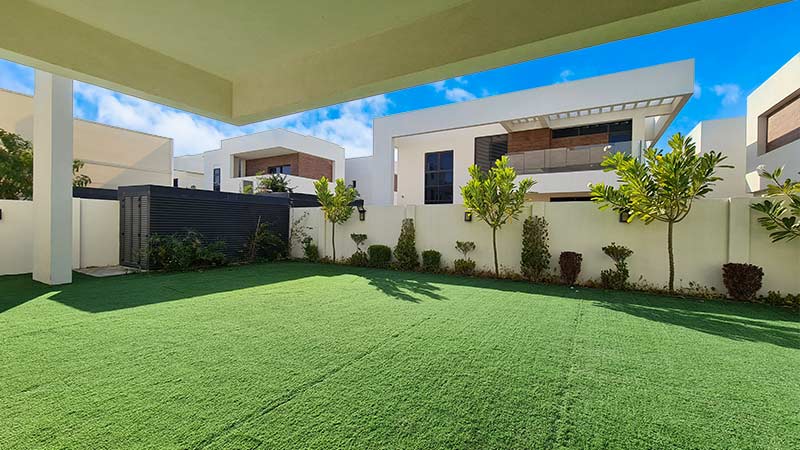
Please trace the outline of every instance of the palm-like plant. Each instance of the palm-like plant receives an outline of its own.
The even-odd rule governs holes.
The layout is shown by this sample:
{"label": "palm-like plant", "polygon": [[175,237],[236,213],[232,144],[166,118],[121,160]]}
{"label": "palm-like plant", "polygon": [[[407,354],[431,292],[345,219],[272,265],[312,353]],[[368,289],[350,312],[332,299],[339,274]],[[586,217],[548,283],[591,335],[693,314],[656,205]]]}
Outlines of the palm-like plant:
{"label": "palm-like plant", "polygon": [[800,198],[800,181],[794,181],[790,178],[780,181],[783,169],[782,167],[770,173],[761,168],[759,172],[762,177],[771,181],[767,188],[766,197],[776,198],[776,201],[768,200],[751,205],[752,209],[761,213],[762,217],[758,217],[758,222],[766,229],[771,231],[770,236],[773,242],[784,240],[790,241],[800,236]]}
{"label": "palm-like plant", "polygon": [[485,173],[476,165],[470,166],[469,171],[471,178],[466,185],[461,188],[461,192],[466,210],[471,212],[491,227],[494,259],[495,275],[499,277],[499,268],[497,254],[496,234],[499,229],[510,220],[517,218],[525,202],[525,196],[531,189],[536,182],[529,178],[521,179],[518,185],[514,182],[517,176],[513,167],[509,166],[508,157],[504,156],[495,161],[495,166]]}
{"label": "palm-like plant", "polygon": [[628,222],[639,219],[648,224],[655,221],[668,223],[667,245],[669,260],[669,292],[674,291],[675,265],[673,247],[673,225],[683,220],[690,212],[695,199],[704,197],[713,190],[714,183],[723,179],[715,175],[718,168],[733,168],[729,166],[720,164],[727,158],[720,153],[712,151],[698,156],[693,140],[677,132],[668,142],[671,152],[665,152],[651,147],[644,151],[643,162],[628,154],[616,153],[609,156],[601,163],[605,172],[615,171],[620,184],[618,188],[601,183],[590,186],[592,200],[600,205],[600,209],[611,208],[617,212],[629,214]]}
{"label": "palm-like plant", "polygon": [[328,179],[323,176],[319,180],[314,182],[315,189],[318,200],[325,215],[325,219],[331,222],[332,226],[332,240],[333,260],[336,261],[335,240],[335,225],[346,222],[352,215],[354,208],[352,204],[359,196],[358,192],[353,187],[346,185],[344,179],[339,178],[335,182],[334,192],[330,192]]}

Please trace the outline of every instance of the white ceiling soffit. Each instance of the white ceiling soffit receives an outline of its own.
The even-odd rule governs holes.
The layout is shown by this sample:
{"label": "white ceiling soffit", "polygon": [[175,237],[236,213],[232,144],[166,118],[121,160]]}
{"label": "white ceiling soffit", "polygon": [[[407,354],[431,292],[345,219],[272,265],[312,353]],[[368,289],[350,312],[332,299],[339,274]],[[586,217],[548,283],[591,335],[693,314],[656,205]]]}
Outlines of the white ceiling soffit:
{"label": "white ceiling soffit", "polygon": [[0,57],[235,124],[243,124],[493,68],[774,4],[777,0],[606,0],[569,0],[554,2],[523,0],[418,0],[390,1],[356,0],[337,2],[326,0],[281,1],[241,0],[225,2],[211,0],[3,0],[3,25],[0,29]]}

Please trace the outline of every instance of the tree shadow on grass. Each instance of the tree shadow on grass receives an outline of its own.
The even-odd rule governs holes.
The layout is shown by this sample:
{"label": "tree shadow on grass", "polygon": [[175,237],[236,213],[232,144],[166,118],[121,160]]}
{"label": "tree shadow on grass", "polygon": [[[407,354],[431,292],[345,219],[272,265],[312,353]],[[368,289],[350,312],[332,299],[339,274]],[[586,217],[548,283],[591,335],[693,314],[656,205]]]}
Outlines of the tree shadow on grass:
{"label": "tree shadow on grass", "polygon": [[425,278],[418,276],[409,277],[407,273],[402,272],[380,271],[364,271],[366,272],[355,273],[367,279],[370,285],[376,288],[385,294],[400,300],[418,303],[422,301],[426,298],[436,300],[446,300],[447,298],[440,294],[441,288],[432,284]]}

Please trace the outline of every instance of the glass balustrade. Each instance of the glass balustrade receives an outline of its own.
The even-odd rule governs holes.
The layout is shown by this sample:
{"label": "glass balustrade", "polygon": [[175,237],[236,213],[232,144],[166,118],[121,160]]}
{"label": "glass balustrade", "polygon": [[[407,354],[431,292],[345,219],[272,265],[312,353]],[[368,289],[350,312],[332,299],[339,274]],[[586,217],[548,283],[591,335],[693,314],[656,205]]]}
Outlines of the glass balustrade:
{"label": "glass balustrade", "polygon": [[602,170],[601,163],[607,155],[620,152],[630,154],[632,150],[632,141],[627,141],[604,144],[557,148],[508,153],[509,164],[516,170],[517,174],[527,174],[595,170]]}

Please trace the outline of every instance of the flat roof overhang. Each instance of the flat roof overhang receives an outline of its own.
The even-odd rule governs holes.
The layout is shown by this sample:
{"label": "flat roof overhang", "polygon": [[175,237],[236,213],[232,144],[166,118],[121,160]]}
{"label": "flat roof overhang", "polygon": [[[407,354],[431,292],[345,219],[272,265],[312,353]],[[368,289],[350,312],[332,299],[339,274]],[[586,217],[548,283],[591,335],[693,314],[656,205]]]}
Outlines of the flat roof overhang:
{"label": "flat roof overhang", "polygon": [[631,0],[542,2],[527,0],[409,0],[397,2],[307,0],[300,2],[271,2],[244,0],[222,3],[215,0],[174,1],[152,0],[5,0],[3,25],[0,29],[0,57],[61,75],[234,124],[244,124],[577,49],[779,3],[775,0]]}

